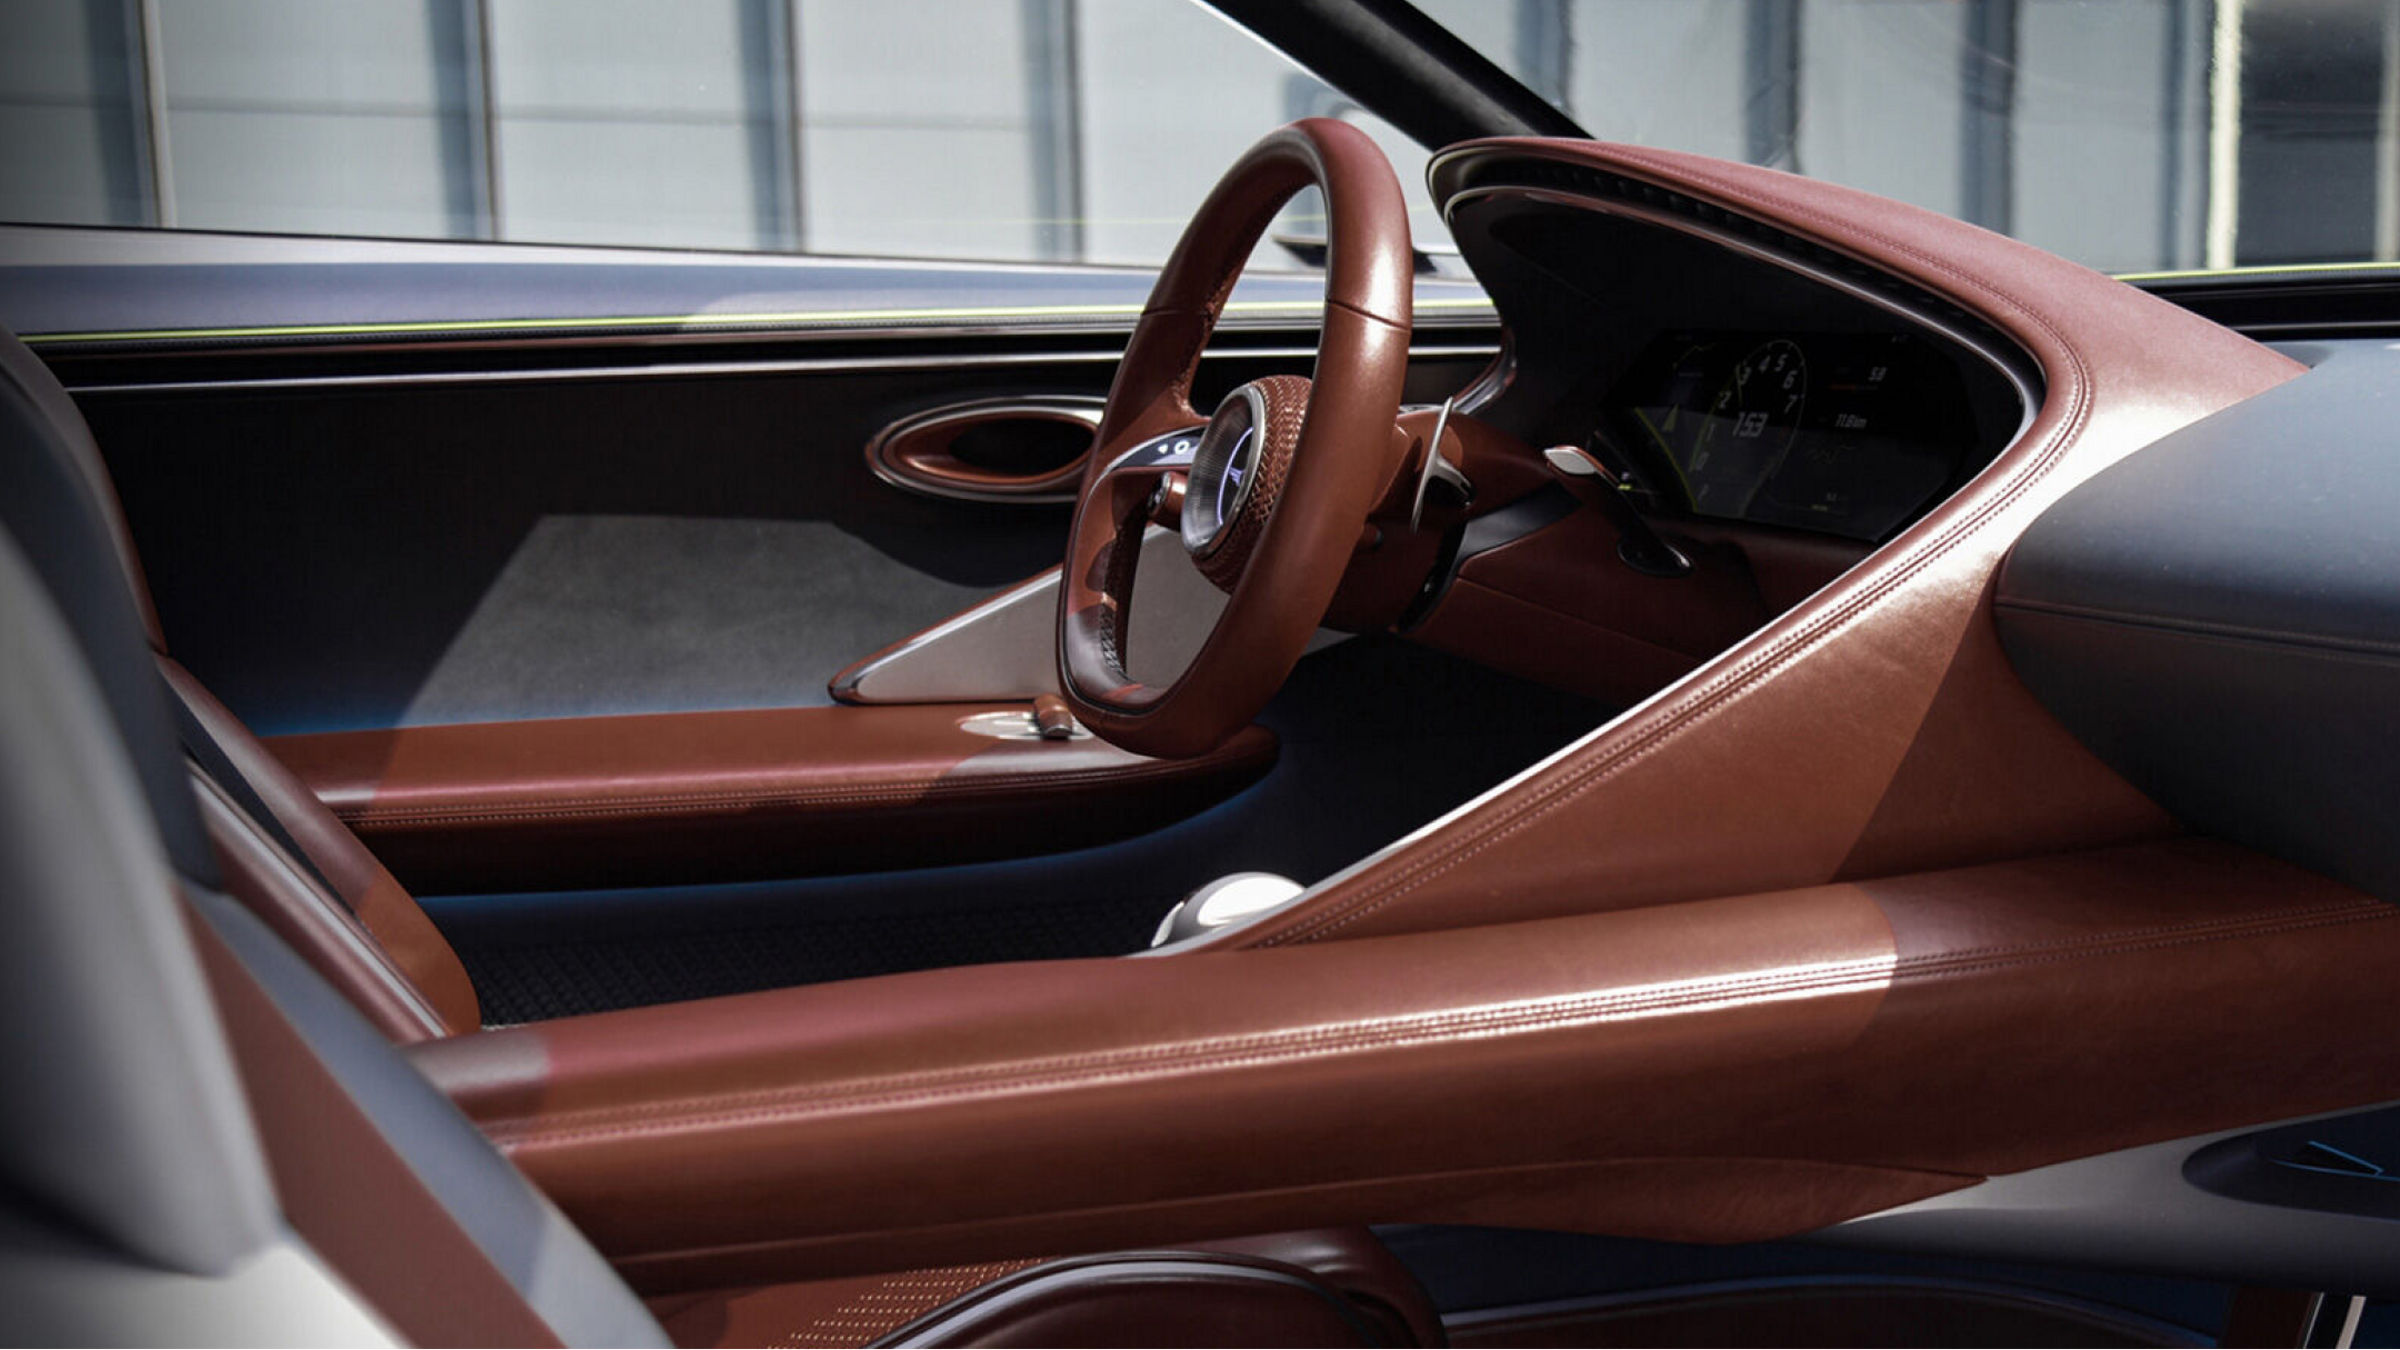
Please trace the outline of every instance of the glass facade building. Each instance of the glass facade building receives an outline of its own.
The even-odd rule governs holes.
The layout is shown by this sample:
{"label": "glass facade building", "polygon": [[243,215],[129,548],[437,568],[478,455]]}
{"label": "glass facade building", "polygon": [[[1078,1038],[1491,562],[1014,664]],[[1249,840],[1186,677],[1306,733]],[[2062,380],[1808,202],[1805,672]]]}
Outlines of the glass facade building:
{"label": "glass facade building", "polygon": [[[1396,156],[1427,240],[1440,238],[1420,182],[1424,153],[1213,13],[1187,0],[9,0],[0,50],[0,220],[1036,261],[1155,264],[1216,174],[1265,128],[1309,113],[1360,116]],[[2400,0],[1424,0],[1422,7],[1598,135],[1780,166],[1914,201],[2117,271],[2400,256]]]}

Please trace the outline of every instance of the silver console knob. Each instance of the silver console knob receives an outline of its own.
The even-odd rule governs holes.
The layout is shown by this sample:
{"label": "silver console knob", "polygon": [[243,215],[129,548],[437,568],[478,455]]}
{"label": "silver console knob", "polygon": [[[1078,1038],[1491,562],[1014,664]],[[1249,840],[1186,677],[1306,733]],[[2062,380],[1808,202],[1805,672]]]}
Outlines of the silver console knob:
{"label": "silver console knob", "polygon": [[1151,943],[1153,949],[1219,929],[1286,903],[1307,889],[1298,882],[1276,874],[1260,872],[1233,873],[1203,885],[1173,907],[1163,919]]}

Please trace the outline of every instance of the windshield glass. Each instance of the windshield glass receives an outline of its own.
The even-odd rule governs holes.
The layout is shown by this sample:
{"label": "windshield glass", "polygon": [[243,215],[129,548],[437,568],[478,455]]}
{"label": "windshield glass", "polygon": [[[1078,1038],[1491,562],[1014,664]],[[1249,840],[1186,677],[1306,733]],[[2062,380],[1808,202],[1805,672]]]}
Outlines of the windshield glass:
{"label": "windshield glass", "polygon": [[1421,8],[1601,139],[1686,150],[1777,167],[1899,198],[2000,231],[2104,270],[2126,273],[2371,262],[2400,258],[2400,0],[1514,0],[1417,0]]}

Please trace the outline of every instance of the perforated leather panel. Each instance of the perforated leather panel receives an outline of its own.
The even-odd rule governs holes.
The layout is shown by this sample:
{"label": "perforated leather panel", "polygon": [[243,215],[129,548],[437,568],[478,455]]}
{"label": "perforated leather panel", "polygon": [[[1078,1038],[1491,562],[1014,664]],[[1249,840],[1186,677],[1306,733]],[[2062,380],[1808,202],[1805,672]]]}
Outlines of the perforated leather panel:
{"label": "perforated leather panel", "polygon": [[853,1347],[869,1345],[951,1301],[1006,1276],[1042,1263],[1040,1259],[1020,1259],[931,1269],[823,1283],[770,1286],[732,1294],[656,1300],[653,1307],[678,1345],[763,1345],[797,1347]]}

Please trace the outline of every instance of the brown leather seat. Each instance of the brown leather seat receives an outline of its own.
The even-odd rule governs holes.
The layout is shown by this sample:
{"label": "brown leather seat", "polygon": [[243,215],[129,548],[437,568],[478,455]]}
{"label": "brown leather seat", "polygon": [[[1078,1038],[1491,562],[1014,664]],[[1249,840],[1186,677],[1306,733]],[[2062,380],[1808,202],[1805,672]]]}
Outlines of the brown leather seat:
{"label": "brown leather seat", "polygon": [[1442,1323],[1413,1276],[1365,1229],[1327,1229],[1180,1248],[1048,1261],[1024,1260],[657,1298],[649,1306],[679,1345],[856,1346],[870,1343],[1002,1346],[1443,1345]]}
{"label": "brown leather seat", "polygon": [[[409,894],[356,838],[167,652],[167,646],[140,562],[104,463],[78,410],[38,357],[12,337],[0,333],[0,366],[26,435],[43,441],[11,452],[45,456],[83,484],[90,514],[105,536],[156,662],[185,715],[183,736],[210,841],[230,889],[397,1044],[471,1031],[481,1026],[475,991],[456,953]],[[220,755],[213,775],[202,765]]]}
{"label": "brown leather seat", "polygon": [[[124,651],[104,653],[84,634],[85,659],[96,668],[153,665],[180,724],[184,768],[210,857],[169,849],[188,886],[225,891],[395,1046],[480,1031],[479,1003],[464,965],[412,896],[350,831],[171,655],[106,469],[72,400],[23,344],[0,333],[0,467],[41,477],[45,506],[0,514],[11,533],[40,528],[57,537],[26,541],[55,554],[44,578],[55,592],[65,576],[87,595],[62,599],[60,607],[126,614]],[[1165,1252],[1027,1260],[947,1270],[692,1293],[659,1299],[654,1309],[681,1344],[863,1345],[876,1342],[962,1344],[1439,1344],[1441,1324],[1412,1276],[1363,1228],[1280,1235]],[[519,1340],[544,1326],[538,1311],[510,1307],[502,1292],[465,1312],[379,1306],[423,1284],[411,1270],[447,1268],[438,1250],[454,1236],[429,1218],[416,1255],[359,1240],[385,1222],[405,1223],[414,1193],[355,1189],[380,1155],[371,1129],[346,1134],[319,1117],[338,1108],[307,1090],[312,1074],[268,1006],[225,1014],[289,1219],[392,1324],[423,1339]],[[221,1001],[253,993],[220,944],[202,942]],[[152,806],[181,819],[190,813],[153,786]],[[128,743],[165,729],[129,725],[141,716],[119,716]],[[140,711],[158,698],[139,687],[117,703]],[[363,1195],[391,1208],[388,1214],[354,1212]],[[112,669],[121,681],[138,686],[148,669]],[[352,1251],[367,1269],[345,1267],[341,1253]]]}

